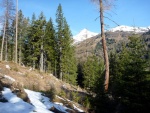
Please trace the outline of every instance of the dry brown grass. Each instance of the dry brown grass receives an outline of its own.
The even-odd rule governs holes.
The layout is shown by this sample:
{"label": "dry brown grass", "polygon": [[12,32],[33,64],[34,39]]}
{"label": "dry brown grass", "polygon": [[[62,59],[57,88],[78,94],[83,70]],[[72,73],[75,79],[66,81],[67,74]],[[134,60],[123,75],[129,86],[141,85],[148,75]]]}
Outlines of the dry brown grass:
{"label": "dry brown grass", "polygon": [[[76,86],[73,86],[58,79],[56,77],[49,73],[41,73],[37,70],[30,70],[30,67],[26,67],[20,66],[19,65],[12,62],[0,62],[0,74],[3,75],[7,75],[15,79],[17,83],[18,81],[22,86],[22,87],[33,90],[38,91],[46,91],[51,89],[51,87],[55,86],[56,89],[58,93],[60,92],[63,86],[65,86],[67,89],[72,90],[77,90],[82,91],[82,89]],[[7,70],[6,65],[9,65],[10,67],[10,69],[8,69]]]}
{"label": "dry brown grass", "polygon": [[[47,91],[47,96],[55,96],[49,94],[54,94],[52,93],[54,92],[50,93],[48,91],[51,91],[52,88],[55,88],[56,91],[54,95],[59,94],[62,92],[66,93],[61,96],[68,97],[70,97],[72,91],[83,92],[84,94],[85,90],[82,90],[80,87],[71,85],[60,80],[56,78],[56,77],[49,73],[41,73],[37,70],[30,70],[30,67],[25,67],[19,66],[19,65],[12,62],[0,62],[0,76],[2,77],[5,75],[9,76],[15,79],[15,82],[11,82],[11,81],[5,78],[4,80],[3,78],[3,82],[4,84],[6,79],[7,80],[8,80],[6,84],[4,85],[3,83],[3,86],[8,87],[10,87],[13,92],[16,93],[17,96],[21,98],[25,101],[30,102],[30,101],[27,96],[25,92],[24,93],[24,88],[36,91],[41,91],[45,93],[45,95]],[[65,103],[63,104],[69,107],[72,107],[72,105],[71,103],[67,101],[63,101],[57,98],[54,98],[54,101]],[[10,67],[10,69],[8,69],[7,70],[6,65],[9,65]],[[8,84],[8,81],[11,83]],[[66,92],[67,90],[67,94]]]}

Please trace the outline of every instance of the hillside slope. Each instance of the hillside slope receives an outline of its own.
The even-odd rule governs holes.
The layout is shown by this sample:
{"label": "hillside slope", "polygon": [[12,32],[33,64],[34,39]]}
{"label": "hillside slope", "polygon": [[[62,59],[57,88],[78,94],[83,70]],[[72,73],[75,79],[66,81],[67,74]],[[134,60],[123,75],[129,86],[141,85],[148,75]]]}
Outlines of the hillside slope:
{"label": "hillside slope", "polygon": [[[51,111],[57,111],[69,113],[74,111],[75,112],[84,112],[78,108],[80,106],[80,108],[84,109],[82,106],[73,101],[69,100],[70,98],[67,99],[67,96],[63,98],[59,97],[58,95],[62,92],[67,91],[66,95],[70,95],[72,91],[73,92],[75,92],[86,93],[82,89],[76,86],[73,86],[58,79],[51,74],[41,73],[37,70],[33,70],[32,68],[21,66],[11,62],[0,62],[0,102],[1,108],[0,106],[0,111],[4,111],[1,113],[31,113],[35,112],[40,113],[51,113]],[[54,101],[50,101],[53,99],[47,97],[53,97],[53,93],[54,94],[56,95]],[[34,91],[41,91],[44,93],[36,92]],[[23,89],[25,88],[26,90]]]}

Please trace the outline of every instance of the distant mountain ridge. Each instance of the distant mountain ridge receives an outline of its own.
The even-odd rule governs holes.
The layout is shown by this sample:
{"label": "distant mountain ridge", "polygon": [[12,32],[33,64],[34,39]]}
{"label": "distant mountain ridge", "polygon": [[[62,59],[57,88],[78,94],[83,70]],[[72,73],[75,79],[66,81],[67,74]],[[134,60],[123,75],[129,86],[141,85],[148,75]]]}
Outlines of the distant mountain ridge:
{"label": "distant mountain ridge", "polygon": [[[118,51],[120,50],[120,46],[122,42],[126,42],[128,41],[128,37],[133,35],[135,33],[139,35],[140,36],[144,36],[145,40],[147,40],[147,43],[149,44],[148,46],[150,47],[150,42],[148,42],[149,41],[150,27],[136,27],[122,26],[118,26],[118,27],[111,29],[105,32],[106,41],[107,43],[107,47],[108,51],[110,51],[114,49],[114,48]],[[76,56],[78,60],[78,61],[82,61],[86,60],[87,56],[91,56],[92,54],[93,53],[97,55],[103,56],[102,45],[102,39],[100,35],[100,34],[97,35],[82,41],[76,44],[75,43],[76,51]],[[147,38],[149,39],[146,39]]]}
{"label": "distant mountain ridge", "polygon": [[[136,33],[141,33],[148,32],[150,30],[150,26],[146,27],[134,27],[123,25],[119,25],[121,26],[118,26],[107,31],[106,30],[106,34],[108,32],[121,32]],[[99,33],[92,32],[84,28],[84,29],[80,31],[77,35],[73,36],[74,44],[78,44],[85,40],[93,37],[98,36]]]}
{"label": "distant mountain ridge", "polygon": [[122,25],[120,26],[118,26],[107,31],[112,32],[120,31],[129,32],[142,33],[149,31],[150,30],[150,26],[146,27],[134,27]]}

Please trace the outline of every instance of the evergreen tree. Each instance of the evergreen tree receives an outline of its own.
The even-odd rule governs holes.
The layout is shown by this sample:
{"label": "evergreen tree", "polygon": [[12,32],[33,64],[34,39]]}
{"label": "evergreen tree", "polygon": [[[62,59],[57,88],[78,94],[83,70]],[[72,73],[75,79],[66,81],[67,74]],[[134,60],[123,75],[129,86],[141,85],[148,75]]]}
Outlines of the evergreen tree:
{"label": "evergreen tree", "polygon": [[62,80],[62,75],[63,77],[62,72],[62,44],[63,40],[62,42],[63,36],[63,23],[64,19],[62,9],[61,4],[59,4],[56,14],[56,21],[57,25],[56,32],[57,37],[56,35],[57,43],[57,49],[56,50],[57,54],[57,58],[58,68],[57,66],[58,70],[58,75],[61,80]]}
{"label": "evergreen tree", "polygon": [[76,74],[77,70],[77,67],[75,55],[75,49],[73,45],[72,46],[73,41],[71,37],[71,35],[72,37],[71,32],[67,23],[66,19],[64,17],[64,28],[63,30],[64,36],[62,44],[62,55],[63,53],[62,60],[62,65],[63,69],[62,69],[64,76],[63,74],[63,79],[66,79],[69,83],[76,84],[77,72]]}
{"label": "evergreen tree", "polygon": [[126,43],[123,43],[119,53],[112,53],[111,52],[109,62],[110,60],[110,85],[109,92],[107,93],[103,93],[103,89],[101,92],[97,91],[100,87],[102,89],[102,77],[98,79],[97,80],[97,84],[95,85],[97,90],[95,90],[96,96],[93,104],[96,108],[96,112],[107,113],[114,112],[125,113],[129,112],[130,113],[140,113],[145,112],[149,109],[150,103],[149,104],[150,98],[149,99],[150,91],[149,93],[150,87],[150,79],[149,74],[147,71],[148,63],[145,58],[146,53],[145,44],[141,38],[137,36],[133,35],[133,36],[129,37],[129,41],[125,44]]}
{"label": "evergreen tree", "polygon": [[[31,21],[28,26],[27,32],[27,36],[25,38],[24,43],[23,47],[24,45],[23,49],[24,47],[23,52],[24,59],[23,57],[23,63],[28,66],[33,66],[31,67],[35,68],[35,64],[36,58],[34,55],[34,47],[32,43],[34,42],[32,42],[34,39],[34,35],[36,32],[36,27],[35,29],[36,25],[35,26],[36,17],[34,13],[33,13]],[[28,21],[30,20],[28,19],[27,19]]]}
{"label": "evergreen tree", "polygon": [[28,31],[30,26],[29,19],[28,18],[24,18],[22,24],[22,28],[21,32],[22,30],[21,37],[19,37],[19,44],[22,44],[20,45],[19,46],[19,50],[20,48],[19,55],[19,63],[23,63],[24,65],[30,62],[25,60],[29,57],[28,56],[32,55],[28,53],[30,46],[29,44],[28,46],[28,35],[29,31]]}
{"label": "evergreen tree", "polygon": [[[145,72],[145,70],[147,66],[146,60],[144,58],[145,52],[145,48],[143,44],[140,39],[140,37],[138,37],[132,36],[134,37],[130,37],[129,50],[130,48],[129,52],[130,58],[129,56],[130,61],[128,65],[126,68],[125,74],[122,79],[122,80],[126,82],[125,88],[123,92],[125,92],[123,99],[125,99],[127,106],[128,109],[132,109],[131,111],[139,113],[144,111],[145,113],[148,109],[146,108],[150,105],[149,103],[150,99],[148,95],[150,94],[150,93],[146,91],[150,90],[147,85],[147,76]],[[127,89],[127,93],[126,91]],[[129,99],[126,99],[127,98]],[[123,101],[124,103],[124,100]]]}
{"label": "evergreen tree", "polygon": [[14,36],[15,38],[15,20],[13,20],[11,24],[9,30],[10,28],[10,37],[8,47],[9,48],[8,51],[9,56],[8,54],[8,60],[13,61],[14,61],[14,54],[15,50],[14,52],[15,47],[14,44],[15,40]]}
{"label": "evergreen tree", "polygon": [[101,61],[99,61],[97,57],[93,55],[92,57],[88,57],[87,61],[84,63],[83,68],[84,82],[83,80],[84,86],[84,87],[91,91],[95,92],[95,86],[98,78],[100,78],[100,75],[101,77],[104,69],[103,65]]}
{"label": "evergreen tree", "polygon": [[81,87],[83,88],[84,86],[83,82],[84,80],[83,76],[84,78],[83,72],[83,63],[79,62],[77,66],[77,75],[78,73],[77,78],[77,84]]}
{"label": "evergreen tree", "polygon": [[116,92],[116,93],[120,98],[123,108],[121,112],[129,112],[133,113],[134,112],[138,113],[145,112],[149,109],[148,108],[150,105],[149,103],[150,99],[148,95],[150,94],[149,89],[150,91],[150,82],[148,78],[148,76],[146,72],[147,64],[146,60],[144,57],[144,56],[146,53],[145,46],[143,42],[140,37],[134,36],[130,37],[129,38],[129,42],[127,45],[127,49],[125,49],[120,53],[119,57],[120,61],[118,62],[122,65],[119,67],[121,70],[121,74],[120,79],[119,79],[115,88],[117,89]]}
{"label": "evergreen tree", "polygon": [[41,11],[41,13],[38,19],[36,20],[34,20],[35,18],[34,14],[33,16],[32,20],[33,18],[32,24],[29,31],[29,41],[30,49],[29,51],[31,54],[28,59],[30,60],[33,68],[41,69],[40,70],[42,73],[44,69],[44,49],[43,49],[45,34],[45,29],[46,21],[43,13]]}
{"label": "evergreen tree", "polygon": [[69,27],[65,18],[63,15],[61,4],[59,4],[56,14],[56,20],[57,26],[56,33],[57,47],[56,52],[57,50],[57,55],[58,71],[58,75],[61,80],[63,79],[69,81],[71,83],[76,84],[76,79],[77,75],[76,73],[77,69],[75,56],[74,52],[75,54],[74,46],[73,48],[72,42],[73,40],[71,38],[72,35],[71,34]]}
{"label": "evergreen tree", "polygon": [[51,72],[55,75],[55,66],[56,54],[55,50],[56,46],[56,42],[55,29],[54,30],[52,19],[50,18],[51,19],[47,22],[46,27],[45,37],[44,41],[44,45],[45,55],[44,54],[45,58],[45,64],[46,62],[45,66],[45,70],[49,70]]}
{"label": "evergreen tree", "polygon": [[38,41],[40,45],[40,65],[39,63],[40,72],[43,72],[44,70],[45,59],[44,54],[45,51],[43,46],[44,46],[45,33],[46,27],[46,20],[43,13],[42,11],[39,17],[39,21],[38,19],[39,25],[38,23],[39,27],[37,35],[38,33],[38,36],[40,36]]}
{"label": "evergreen tree", "polygon": [[23,49],[26,40],[28,27],[29,24],[28,21],[24,16],[21,10],[19,10],[18,15],[18,51],[19,55],[18,53],[19,59],[19,65],[21,65],[23,59],[24,59],[23,53],[24,47]]}

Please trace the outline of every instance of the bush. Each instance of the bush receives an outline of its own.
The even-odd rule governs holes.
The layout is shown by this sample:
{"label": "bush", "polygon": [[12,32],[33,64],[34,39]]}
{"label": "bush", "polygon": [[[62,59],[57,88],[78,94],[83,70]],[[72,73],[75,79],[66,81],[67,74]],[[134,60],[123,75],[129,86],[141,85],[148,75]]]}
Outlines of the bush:
{"label": "bush", "polygon": [[16,67],[10,69],[13,69],[11,70],[18,72],[20,70]]}
{"label": "bush", "polygon": [[71,100],[76,101],[74,102],[79,102],[80,98],[78,94],[78,92],[76,92],[72,91],[70,97],[71,95]]}
{"label": "bush", "polygon": [[59,96],[64,97],[65,99],[66,95],[65,91],[61,90],[61,93],[60,91]]}
{"label": "bush", "polygon": [[84,101],[83,99],[83,106],[87,108],[90,108],[90,100],[88,96],[86,96]]}
{"label": "bush", "polygon": [[50,90],[46,92],[46,96],[50,98],[52,102],[53,101],[54,101],[56,94],[56,89],[53,87],[52,86]]}

